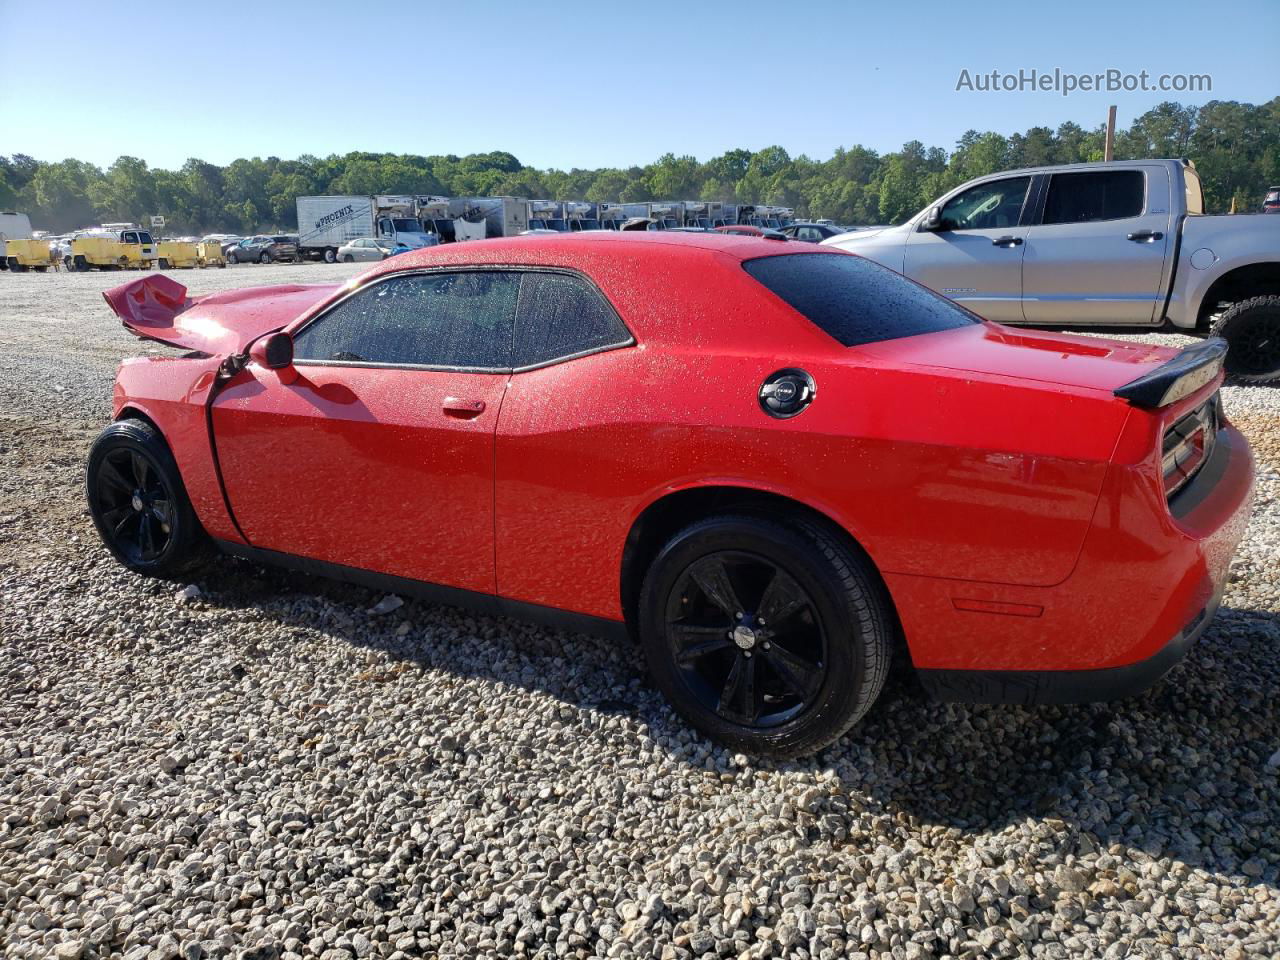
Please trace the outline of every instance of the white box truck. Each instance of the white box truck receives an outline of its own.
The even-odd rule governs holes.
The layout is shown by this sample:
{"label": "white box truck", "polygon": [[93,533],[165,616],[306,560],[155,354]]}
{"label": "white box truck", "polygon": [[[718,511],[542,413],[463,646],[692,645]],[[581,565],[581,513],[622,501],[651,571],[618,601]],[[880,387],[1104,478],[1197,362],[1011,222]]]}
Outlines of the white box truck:
{"label": "white box truck", "polygon": [[403,244],[411,249],[433,245],[439,240],[426,232],[418,218],[416,198],[411,196],[376,195],[372,196],[301,196],[296,199],[299,233],[298,254],[305,259],[321,259],[331,263],[336,261],[338,247],[352,240],[368,237],[375,237]]}

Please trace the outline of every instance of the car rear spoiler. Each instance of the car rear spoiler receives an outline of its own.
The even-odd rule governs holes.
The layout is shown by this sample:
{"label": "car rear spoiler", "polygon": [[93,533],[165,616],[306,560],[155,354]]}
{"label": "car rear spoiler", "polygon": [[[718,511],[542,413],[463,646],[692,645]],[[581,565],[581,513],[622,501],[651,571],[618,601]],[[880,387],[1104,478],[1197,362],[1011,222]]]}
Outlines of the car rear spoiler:
{"label": "car rear spoiler", "polygon": [[1194,393],[1219,376],[1228,347],[1224,339],[1215,337],[1182,350],[1177,356],[1148,373],[1114,390],[1114,395],[1142,408],[1155,409],[1170,405]]}

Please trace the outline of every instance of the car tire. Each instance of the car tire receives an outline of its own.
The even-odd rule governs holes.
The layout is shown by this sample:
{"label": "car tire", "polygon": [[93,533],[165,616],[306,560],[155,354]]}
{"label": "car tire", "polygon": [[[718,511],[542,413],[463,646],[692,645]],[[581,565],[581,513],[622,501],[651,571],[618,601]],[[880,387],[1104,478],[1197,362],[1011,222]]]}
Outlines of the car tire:
{"label": "car tire", "polygon": [[1260,383],[1280,379],[1280,295],[1263,295],[1234,303],[1217,318],[1210,330],[1211,335],[1222,337],[1228,342],[1229,347],[1225,362],[1226,371],[1242,381]]}
{"label": "car tire", "polygon": [[354,255],[348,254],[343,256],[343,262],[348,263],[354,263]]}
{"label": "car tire", "polygon": [[890,662],[895,619],[887,593],[869,561],[835,532],[800,518],[786,523],[753,515],[723,515],[701,520],[681,530],[661,548],[646,574],[638,606],[639,636],[655,683],[682,716],[711,739],[738,751],[786,759],[815,752],[839,738],[865,714],[882,690]]}
{"label": "car tire", "polygon": [[329,263],[335,263],[337,260],[337,253],[335,248],[326,248],[323,253],[324,262]]}
{"label": "car tire", "polygon": [[105,546],[118,561],[131,570],[151,576],[170,578],[181,576],[205,561],[211,553],[210,542],[193,510],[173,456],[158,431],[147,422],[127,418],[111,424],[101,432],[90,450],[86,475],[86,494],[91,516]]}
{"label": "car tire", "polygon": [[271,258],[270,253],[264,252],[258,257],[258,262],[263,265],[271,263]]}

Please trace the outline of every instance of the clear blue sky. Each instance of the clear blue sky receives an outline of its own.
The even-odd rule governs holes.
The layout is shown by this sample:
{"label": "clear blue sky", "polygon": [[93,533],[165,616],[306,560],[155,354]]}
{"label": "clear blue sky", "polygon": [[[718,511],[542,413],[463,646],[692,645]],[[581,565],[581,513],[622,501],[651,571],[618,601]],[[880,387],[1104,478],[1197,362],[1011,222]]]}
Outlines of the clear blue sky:
{"label": "clear blue sky", "polygon": [[[106,166],[120,154],[139,156],[153,166],[176,167],[192,156],[223,164],[239,156],[295,156],[361,150],[432,154],[508,150],[528,165],[559,168],[640,165],[669,151],[705,159],[734,147],[757,149],[772,144],[819,159],[856,142],[885,152],[912,138],[949,149],[967,128],[1013,131],[1070,119],[1092,128],[1104,120],[1108,103],[1118,103],[1121,126],[1163,99],[1199,104],[1215,98],[1260,103],[1280,94],[1276,0],[1225,3],[1009,3],[651,0],[645,3],[453,0],[449,3],[261,0],[190,4],[0,1],[0,154],[24,152],[46,161],[72,156]],[[1212,93],[956,92],[959,73],[1056,68],[1082,74],[1106,69],[1212,75]]]}

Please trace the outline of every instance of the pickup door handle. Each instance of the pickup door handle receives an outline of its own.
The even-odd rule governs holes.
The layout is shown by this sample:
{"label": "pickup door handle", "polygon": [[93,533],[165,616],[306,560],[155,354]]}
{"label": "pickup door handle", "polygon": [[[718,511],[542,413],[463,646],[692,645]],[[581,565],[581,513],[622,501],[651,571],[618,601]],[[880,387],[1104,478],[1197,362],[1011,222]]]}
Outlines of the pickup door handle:
{"label": "pickup door handle", "polygon": [[1130,233],[1126,236],[1129,241],[1141,243],[1151,243],[1163,239],[1163,233],[1159,231],[1144,230]]}
{"label": "pickup door handle", "polygon": [[1023,244],[1023,239],[1019,237],[1015,237],[1010,235],[1006,235],[992,240],[992,245],[999,247],[1010,248]]}
{"label": "pickup door handle", "polygon": [[442,405],[444,412],[448,415],[463,418],[473,418],[484,412],[486,406],[483,400],[470,400],[450,396],[443,399]]}

